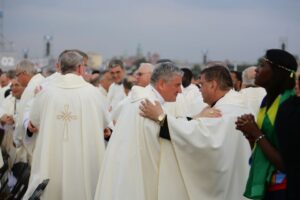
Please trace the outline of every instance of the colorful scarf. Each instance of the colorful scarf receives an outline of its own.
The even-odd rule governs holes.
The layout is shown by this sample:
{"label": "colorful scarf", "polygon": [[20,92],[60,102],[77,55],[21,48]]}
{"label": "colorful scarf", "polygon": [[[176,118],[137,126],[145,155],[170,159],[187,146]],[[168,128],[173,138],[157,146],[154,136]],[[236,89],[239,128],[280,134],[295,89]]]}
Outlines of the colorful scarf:
{"label": "colorful scarf", "polygon": [[[252,160],[250,172],[247,183],[245,193],[244,191],[244,196],[251,199],[263,199],[268,184],[270,183],[273,172],[277,169],[272,165],[263,152],[259,145],[255,145],[252,155]],[[275,132],[274,124],[278,109],[282,102],[286,100],[291,96],[295,94],[294,90],[286,90],[283,94],[279,95],[272,104],[270,108],[267,110],[265,101],[265,97],[263,101],[257,117],[257,123],[262,132],[263,132],[270,143],[276,148],[278,148],[277,136]]]}

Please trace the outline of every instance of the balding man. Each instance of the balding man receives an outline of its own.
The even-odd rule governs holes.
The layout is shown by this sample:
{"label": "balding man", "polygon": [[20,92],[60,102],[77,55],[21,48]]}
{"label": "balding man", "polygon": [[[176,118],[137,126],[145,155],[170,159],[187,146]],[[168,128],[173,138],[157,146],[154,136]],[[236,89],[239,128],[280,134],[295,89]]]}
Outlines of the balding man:
{"label": "balding man", "polygon": [[126,75],[126,73],[123,62],[122,61],[117,59],[114,59],[109,62],[108,68],[110,72],[112,78],[114,82],[114,83],[110,85],[107,96],[109,104],[109,109],[111,112],[114,108],[115,109],[119,102],[123,100],[126,96],[122,83],[122,82]]}

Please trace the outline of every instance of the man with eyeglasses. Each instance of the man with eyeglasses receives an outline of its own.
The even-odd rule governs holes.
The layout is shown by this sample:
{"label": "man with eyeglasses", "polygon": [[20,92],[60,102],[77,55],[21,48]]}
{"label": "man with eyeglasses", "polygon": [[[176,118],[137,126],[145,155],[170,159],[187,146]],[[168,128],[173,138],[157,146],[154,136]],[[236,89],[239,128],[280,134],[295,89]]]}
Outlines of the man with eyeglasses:
{"label": "man with eyeglasses", "polygon": [[154,66],[152,64],[148,63],[141,63],[136,73],[135,72],[136,81],[136,85],[143,87],[147,87],[145,86],[149,85],[152,73],[154,69]]}
{"label": "man with eyeglasses", "polygon": [[21,97],[19,105],[17,109],[18,116],[17,118],[15,130],[14,135],[14,141],[17,147],[24,145],[28,155],[28,161],[30,164],[31,160],[34,146],[34,142],[31,141],[35,140],[35,137],[30,140],[26,140],[26,128],[24,122],[24,115],[30,102],[35,95],[35,88],[45,79],[39,72],[38,74],[35,68],[34,63],[28,60],[23,60],[17,65],[16,70],[16,76],[18,81],[25,89]]}
{"label": "man with eyeglasses", "polygon": [[4,138],[3,138],[1,146],[3,151],[7,153],[8,157],[7,160],[8,168],[14,173],[8,173],[8,187],[12,189],[17,180],[17,175],[13,172],[16,172],[18,168],[22,163],[26,162],[26,153],[23,147],[19,148],[16,148],[13,142],[13,134],[15,126],[15,122],[17,115],[18,117],[17,108],[18,108],[21,96],[25,88],[15,79],[11,79],[11,93],[5,98],[1,104],[0,109],[0,117],[1,125],[5,132]]}

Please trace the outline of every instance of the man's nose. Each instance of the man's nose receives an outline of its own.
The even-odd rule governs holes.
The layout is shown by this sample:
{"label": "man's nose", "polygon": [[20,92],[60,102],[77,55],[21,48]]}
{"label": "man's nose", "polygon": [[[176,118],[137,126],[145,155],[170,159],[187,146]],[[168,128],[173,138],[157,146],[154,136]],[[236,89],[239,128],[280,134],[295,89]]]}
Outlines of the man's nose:
{"label": "man's nose", "polygon": [[181,87],[179,87],[178,92],[179,93],[183,92],[182,91]]}

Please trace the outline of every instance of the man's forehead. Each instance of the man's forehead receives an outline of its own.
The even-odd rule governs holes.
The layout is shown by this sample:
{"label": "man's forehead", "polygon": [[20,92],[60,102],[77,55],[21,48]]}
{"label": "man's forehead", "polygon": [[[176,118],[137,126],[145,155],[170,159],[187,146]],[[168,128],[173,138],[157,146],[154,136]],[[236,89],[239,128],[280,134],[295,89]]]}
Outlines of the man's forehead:
{"label": "man's forehead", "polygon": [[170,81],[175,82],[182,82],[182,76],[178,75],[172,75],[174,76],[170,77]]}
{"label": "man's forehead", "polygon": [[20,84],[17,80],[13,79],[15,80],[12,80],[12,84],[15,85],[19,85]]}
{"label": "man's forehead", "polygon": [[123,70],[120,65],[118,65],[110,69],[110,71],[122,71]]}

